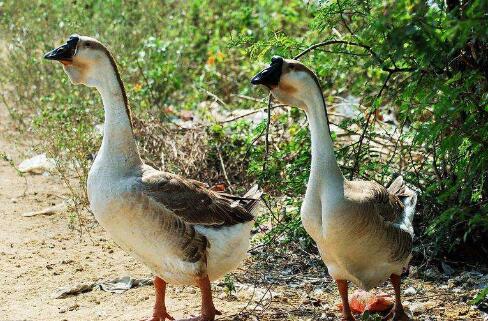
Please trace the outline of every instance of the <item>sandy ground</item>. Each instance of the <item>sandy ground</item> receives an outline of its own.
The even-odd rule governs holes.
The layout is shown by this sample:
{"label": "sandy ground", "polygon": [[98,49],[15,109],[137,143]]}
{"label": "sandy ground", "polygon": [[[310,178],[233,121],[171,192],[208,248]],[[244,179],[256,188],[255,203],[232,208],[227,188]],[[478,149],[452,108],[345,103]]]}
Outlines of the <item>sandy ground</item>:
{"label": "sandy ground", "polygon": [[[121,294],[114,294],[98,290],[59,299],[52,298],[53,293],[60,287],[130,276],[136,278],[150,277],[149,270],[118,248],[101,228],[95,225],[90,233],[81,236],[78,232],[69,228],[70,216],[66,211],[47,216],[22,217],[22,213],[39,210],[61,202],[66,193],[60,180],[54,176],[29,175],[19,176],[10,163],[2,159],[0,165],[0,320],[138,320],[150,314],[153,302],[153,286],[138,287]],[[215,305],[225,314],[219,320],[242,320],[249,316],[248,320],[339,320],[339,314],[335,305],[338,300],[335,287],[321,266],[312,276],[294,275],[294,267],[289,264],[288,258],[283,257],[281,263],[262,272],[263,280],[272,284],[272,300],[261,300],[260,295],[266,292],[267,285],[263,281],[255,291],[252,280],[260,265],[250,259],[232,278],[238,286],[235,295],[225,294],[223,283],[214,284]],[[406,304],[411,306],[422,305],[415,320],[482,320],[480,312],[464,303],[474,292],[453,291],[446,283],[429,282],[411,277],[404,283],[403,288],[413,286],[418,294],[406,298]],[[200,300],[198,289],[170,286],[167,295],[168,312],[177,318],[198,314]],[[0,104],[0,150],[17,164],[27,155],[33,154],[17,135],[10,133],[7,114]],[[243,309],[248,312],[238,318],[232,317]],[[389,284],[381,289],[391,293]]]}

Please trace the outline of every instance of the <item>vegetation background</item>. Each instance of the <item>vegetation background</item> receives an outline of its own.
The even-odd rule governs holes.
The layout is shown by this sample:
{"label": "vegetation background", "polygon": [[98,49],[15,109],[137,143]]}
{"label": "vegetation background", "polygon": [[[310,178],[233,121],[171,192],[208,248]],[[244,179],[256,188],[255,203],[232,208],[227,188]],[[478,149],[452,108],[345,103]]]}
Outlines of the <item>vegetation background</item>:
{"label": "vegetation background", "polygon": [[44,53],[63,42],[72,33],[94,36],[109,46],[118,62],[135,118],[137,141],[147,162],[159,168],[193,177],[238,193],[257,180],[264,188],[270,212],[259,219],[270,228],[258,242],[295,243],[307,251],[316,251],[299,222],[300,202],[305,190],[310,160],[310,143],[304,115],[295,108],[273,107],[269,137],[269,152],[265,153],[266,119],[260,116],[267,104],[267,92],[250,87],[249,79],[276,55],[292,57],[314,44],[326,42],[299,58],[318,73],[331,112],[337,158],[346,177],[352,179],[373,179],[385,185],[400,172],[419,193],[418,214],[415,219],[416,235],[415,260],[437,264],[487,263],[488,253],[488,2],[484,0],[461,1],[415,0],[382,1],[376,0],[290,1],[115,1],[0,1],[0,49],[6,58],[0,61],[0,96],[21,131],[34,133],[41,141],[38,149],[57,159],[58,169],[74,198],[71,220],[86,217],[85,181],[93,155],[97,152],[101,138],[94,126],[103,122],[103,108],[97,93],[81,86],[71,86],[60,67],[41,59]]}

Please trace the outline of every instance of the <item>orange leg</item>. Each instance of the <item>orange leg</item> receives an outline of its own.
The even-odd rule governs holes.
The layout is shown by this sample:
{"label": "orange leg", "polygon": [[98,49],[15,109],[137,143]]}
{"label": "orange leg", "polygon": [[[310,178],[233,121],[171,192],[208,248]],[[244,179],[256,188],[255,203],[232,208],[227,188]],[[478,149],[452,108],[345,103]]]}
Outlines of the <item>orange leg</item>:
{"label": "orange leg", "polygon": [[336,280],[336,281],[340,295],[342,300],[343,308],[343,320],[346,321],[355,321],[355,319],[352,314],[350,308],[348,298],[348,281],[344,280]]}
{"label": "orange leg", "polygon": [[210,281],[207,275],[196,280],[199,288],[200,288],[202,301],[201,306],[201,316],[187,319],[180,321],[213,321],[216,315],[220,315],[221,314],[215,307],[213,303],[212,296]]}
{"label": "orange leg", "polygon": [[392,317],[393,317],[393,321],[410,321],[410,319],[405,312],[403,306],[401,302],[401,277],[398,275],[392,274],[390,278],[392,284],[394,289],[395,295],[395,305],[391,312],[382,320],[386,320]]}
{"label": "orange leg", "polygon": [[165,301],[165,296],[167,283],[162,279],[157,276],[155,276],[154,280],[154,284],[156,296],[155,304],[153,310],[153,316],[143,321],[165,321],[166,319],[173,320],[175,319],[169,315],[166,310]]}

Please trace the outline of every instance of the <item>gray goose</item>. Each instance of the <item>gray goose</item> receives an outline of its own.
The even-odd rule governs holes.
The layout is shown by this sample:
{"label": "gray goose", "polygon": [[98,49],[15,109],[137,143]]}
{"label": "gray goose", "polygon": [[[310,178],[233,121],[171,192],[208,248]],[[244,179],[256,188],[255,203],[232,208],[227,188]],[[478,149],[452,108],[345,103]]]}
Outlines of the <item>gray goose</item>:
{"label": "gray goose", "polygon": [[318,79],[314,73],[300,62],[280,57],[273,57],[271,64],[252,79],[251,84],[266,86],[277,99],[282,103],[299,107],[307,114],[311,135],[311,170],[306,193],[301,210],[301,219],[306,230],[316,242],[323,260],[327,266],[329,274],[336,280],[343,304],[343,315],[345,320],[350,321],[354,320],[348,301],[348,280],[367,291],[390,278],[395,292],[395,307],[387,317],[403,321],[408,319],[401,302],[400,293],[400,276],[403,269],[407,267],[411,256],[413,233],[412,223],[416,204],[416,193],[407,187],[400,175],[387,189],[374,181],[349,181],[344,178],[335,158],[325,103]]}
{"label": "gray goose", "polygon": [[156,300],[152,316],[146,320],[156,321],[173,320],[166,310],[165,301],[166,284],[196,285],[201,289],[202,303],[201,315],[187,320],[212,321],[218,313],[213,304],[210,282],[235,269],[246,256],[254,217],[253,213],[261,194],[255,186],[243,197],[236,197],[226,194],[220,194],[208,189],[200,182],[157,170],[143,163],[138,152],[132,129],[131,115],[124,87],[114,59],[105,46],[95,39],[86,36],[72,35],[65,44],[47,53],[44,58],[61,62],[72,83],[95,87],[102,96],[105,115],[104,130],[102,145],[89,173],[87,187],[90,207],[99,223],[104,227],[119,246],[145,264],[156,276],[154,280]]}

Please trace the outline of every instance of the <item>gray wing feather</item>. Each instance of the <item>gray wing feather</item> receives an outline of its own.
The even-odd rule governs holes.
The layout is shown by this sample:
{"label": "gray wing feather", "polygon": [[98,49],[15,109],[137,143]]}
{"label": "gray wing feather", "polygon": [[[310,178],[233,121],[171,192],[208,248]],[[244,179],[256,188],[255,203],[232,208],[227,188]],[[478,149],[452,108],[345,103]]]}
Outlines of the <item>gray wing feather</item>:
{"label": "gray wing feather", "polygon": [[237,224],[254,220],[252,210],[259,199],[254,198],[250,199],[246,198],[236,201],[235,197],[217,193],[206,188],[203,183],[186,179],[174,174],[158,171],[149,167],[144,170],[141,182],[144,193],[161,204],[172,211],[184,221],[191,224],[211,225],[220,226]]}

